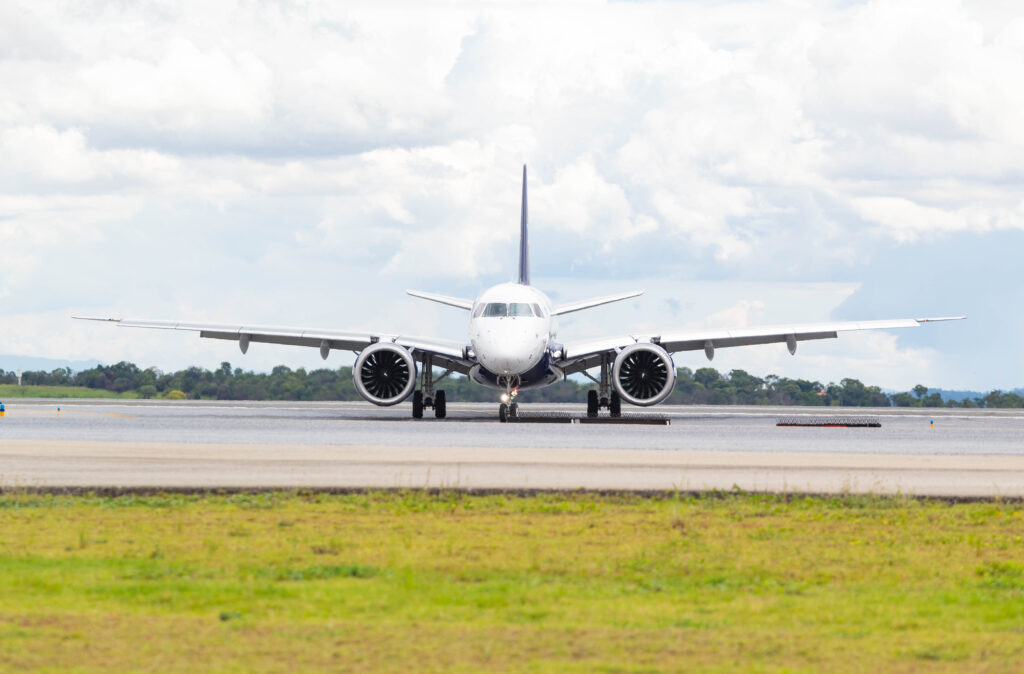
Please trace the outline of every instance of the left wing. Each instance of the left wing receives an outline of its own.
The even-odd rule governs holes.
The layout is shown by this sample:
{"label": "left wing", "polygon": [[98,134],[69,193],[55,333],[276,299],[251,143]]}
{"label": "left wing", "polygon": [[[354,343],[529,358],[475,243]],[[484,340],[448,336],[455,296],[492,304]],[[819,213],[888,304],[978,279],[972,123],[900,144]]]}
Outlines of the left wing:
{"label": "left wing", "polygon": [[242,353],[246,353],[251,343],[265,343],[319,348],[322,359],[326,359],[331,350],[361,351],[372,344],[380,342],[392,342],[410,349],[418,361],[424,353],[431,355],[434,364],[465,374],[472,367],[472,363],[467,357],[465,345],[455,341],[380,333],[340,331],[319,329],[228,324],[214,324],[151,320],[83,317],[72,317],[81,320],[89,320],[115,324],[119,327],[159,329],[198,332],[200,337],[237,341]]}
{"label": "left wing", "polygon": [[626,335],[601,339],[566,343],[563,347],[561,357],[556,363],[567,374],[581,371],[600,365],[602,358],[613,356],[624,347],[640,342],[656,343],[670,353],[685,351],[703,350],[710,361],[713,357],[715,350],[719,348],[775,343],[786,343],[790,353],[795,353],[797,341],[837,338],[839,332],[879,329],[885,329],[917,327],[924,323],[964,319],[964,317],[952,317],[798,324],[730,329],[711,329],[671,332],[655,335]]}

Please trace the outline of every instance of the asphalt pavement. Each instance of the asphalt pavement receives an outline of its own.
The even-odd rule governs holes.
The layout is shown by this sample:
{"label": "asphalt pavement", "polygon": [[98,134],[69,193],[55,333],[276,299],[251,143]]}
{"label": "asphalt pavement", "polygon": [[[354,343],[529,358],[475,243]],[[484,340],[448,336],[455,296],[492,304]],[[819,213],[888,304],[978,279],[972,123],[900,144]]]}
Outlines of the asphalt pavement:
{"label": "asphalt pavement", "polygon": [[[583,415],[578,406],[523,405],[524,414],[544,423],[498,424],[495,405],[450,403],[448,419],[410,419],[408,405],[381,409],[365,403],[275,403],[6,400],[7,413],[0,421],[0,488],[411,488],[430,487],[513,490],[553,489],[680,490],[734,489],[800,493],[887,493],[955,497],[1024,497],[1024,414],[1015,410],[942,410],[727,407],[659,407],[626,411],[633,421],[668,421],[668,425],[570,423]],[[814,421],[825,414],[855,421],[870,417],[880,422],[878,428],[776,426],[781,419]]]}

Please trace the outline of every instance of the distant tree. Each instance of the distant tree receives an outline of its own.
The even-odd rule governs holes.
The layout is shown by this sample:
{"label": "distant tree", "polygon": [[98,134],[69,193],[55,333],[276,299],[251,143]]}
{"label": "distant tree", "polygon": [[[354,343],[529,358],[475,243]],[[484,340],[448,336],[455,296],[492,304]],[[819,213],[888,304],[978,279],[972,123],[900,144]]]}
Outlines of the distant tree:
{"label": "distant tree", "polygon": [[[114,365],[101,365],[75,373],[66,367],[47,372],[24,372],[24,385],[74,385],[120,392],[135,391],[143,397],[239,400],[360,400],[354,386],[352,368],[305,370],[279,365],[269,373],[257,373],[234,368],[226,361],[213,371],[192,367],[174,373],[164,373],[155,368],[142,369],[124,360]],[[1024,408],[1024,396],[995,390],[979,398],[948,402],[922,384],[908,392],[886,395],[876,386],[868,386],[850,377],[824,386],[821,382],[767,375],[762,379],[738,368],[725,375],[710,367],[694,369],[677,368],[675,387],[667,402],[671,404],[821,405],[867,406]],[[590,381],[563,380],[552,386],[522,391],[522,402],[584,402],[588,391],[595,387]],[[491,402],[496,399],[494,390],[476,384],[463,375],[450,375],[437,388],[446,390],[450,401]],[[0,383],[17,383],[14,373],[0,370]]]}
{"label": "distant tree", "polygon": [[694,373],[693,378],[705,388],[709,388],[715,382],[720,380],[721,376],[716,369],[708,367],[700,368]]}
{"label": "distant tree", "polygon": [[915,402],[918,402],[907,392],[891,395],[892,405],[899,407],[909,407],[914,406]]}

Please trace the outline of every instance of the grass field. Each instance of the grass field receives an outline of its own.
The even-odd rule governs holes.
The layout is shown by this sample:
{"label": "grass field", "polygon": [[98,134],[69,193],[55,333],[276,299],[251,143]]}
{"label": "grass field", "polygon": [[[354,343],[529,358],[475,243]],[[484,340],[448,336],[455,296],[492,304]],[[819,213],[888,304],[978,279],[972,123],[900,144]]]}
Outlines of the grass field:
{"label": "grass field", "polygon": [[139,397],[134,392],[118,393],[101,389],[73,386],[18,386],[14,384],[0,384],[0,400],[19,398],[135,398]]}
{"label": "grass field", "polygon": [[1015,672],[1024,668],[1024,523],[1020,504],[923,502],[897,498],[853,497],[822,499],[725,494],[659,499],[588,494],[519,497],[413,493],[334,495],[307,493],[186,496],[67,497],[24,494],[0,494],[0,671],[125,671],[474,671],[589,672],[756,671]]}

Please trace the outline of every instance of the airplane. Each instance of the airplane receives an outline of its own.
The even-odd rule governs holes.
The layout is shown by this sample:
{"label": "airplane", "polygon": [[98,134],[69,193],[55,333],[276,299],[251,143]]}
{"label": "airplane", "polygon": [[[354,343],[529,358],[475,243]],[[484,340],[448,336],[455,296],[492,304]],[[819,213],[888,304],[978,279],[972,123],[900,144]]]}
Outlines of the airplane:
{"label": "airplane", "polygon": [[[87,317],[72,317],[76,319],[109,322],[121,327],[197,331],[200,337],[236,341],[244,355],[253,342],[318,348],[325,361],[332,350],[348,350],[358,354],[353,369],[355,388],[362,398],[379,406],[394,406],[412,397],[412,417],[420,419],[429,408],[439,420],[447,416],[446,393],[436,385],[453,373],[466,375],[479,384],[500,390],[499,421],[504,422],[519,418],[518,391],[552,384],[569,375],[579,373],[593,381],[597,388],[588,392],[586,416],[597,417],[604,408],[612,418],[622,415],[622,403],[646,407],[663,402],[674,389],[676,374],[672,353],[703,350],[709,362],[717,349],[783,342],[793,355],[800,341],[837,338],[839,332],[917,327],[925,323],[964,319],[963,315],[951,317],[815,323],[727,329],[694,329],[645,334],[626,334],[562,343],[555,341],[553,328],[556,317],[636,297],[644,291],[627,292],[555,305],[540,289],[531,285],[528,242],[527,169],[523,165],[518,280],[489,287],[473,300],[413,290],[408,295],[468,311],[468,343],[407,335],[300,328]],[[435,377],[434,367],[444,371]]]}

